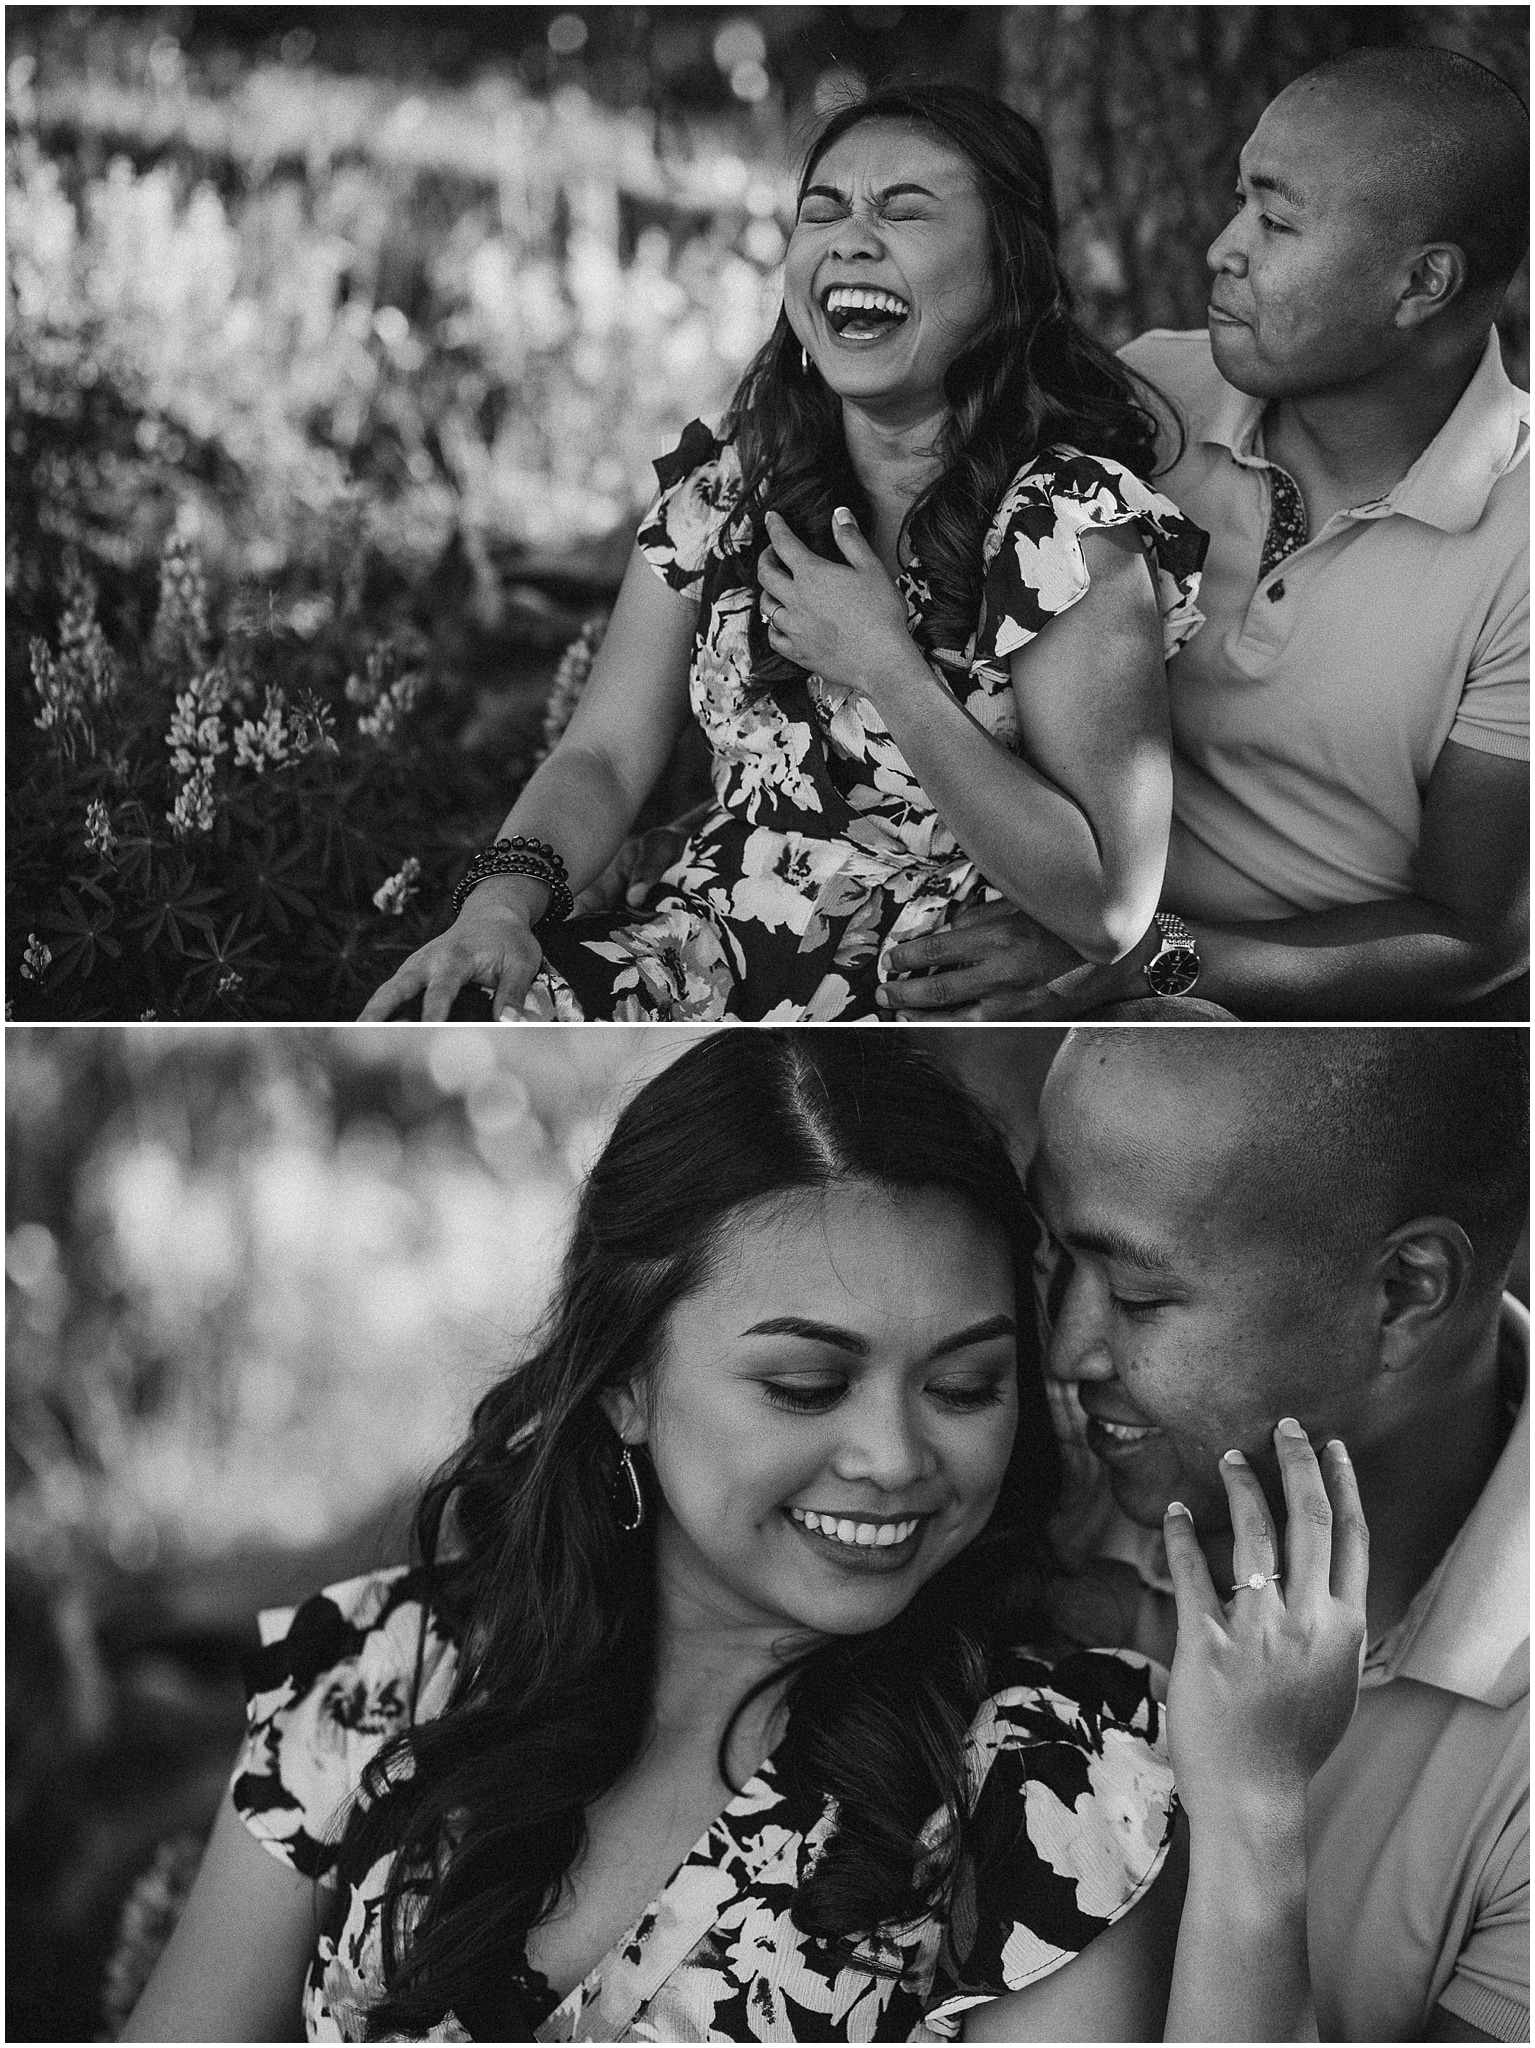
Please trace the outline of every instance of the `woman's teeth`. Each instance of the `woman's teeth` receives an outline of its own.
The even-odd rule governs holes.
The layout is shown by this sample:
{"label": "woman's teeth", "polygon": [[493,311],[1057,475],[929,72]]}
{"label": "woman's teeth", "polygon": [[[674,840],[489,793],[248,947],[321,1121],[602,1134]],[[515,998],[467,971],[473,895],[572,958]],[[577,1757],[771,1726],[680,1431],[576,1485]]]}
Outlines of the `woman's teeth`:
{"label": "woman's teeth", "polygon": [[918,1529],[920,1518],[881,1523],[858,1521],[848,1518],[835,1518],[812,1511],[793,1509],[788,1511],[794,1521],[811,1532],[841,1543],[861,1547],[892,1547],[905,1541]]}
{"label": "woman's teeth", "polygon": [[839,335],[855,331],[863,335],[885,330],[889,324],[903,322],[910,310],[907,303],[894,294],[869,287],[835,287],[825,296],[824,309],[828,322]]}

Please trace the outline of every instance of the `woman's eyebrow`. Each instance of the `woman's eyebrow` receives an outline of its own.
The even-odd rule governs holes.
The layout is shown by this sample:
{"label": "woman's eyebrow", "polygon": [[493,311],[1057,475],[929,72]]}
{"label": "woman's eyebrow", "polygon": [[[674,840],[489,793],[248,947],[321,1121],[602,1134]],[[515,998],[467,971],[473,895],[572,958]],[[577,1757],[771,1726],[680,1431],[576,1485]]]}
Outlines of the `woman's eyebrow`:
{"label": "woman's eyebrow", "polygon": [[867,1340],[849,1329],[791,1315],[771,1318],[751,1326],[741,1335],[789,1336],[836,1347],[858,1356],[866,1356],[870,1348]]}
{"label": "woman's eyebrow", "polygon": [[970,1326],[941,1341],[928,1355],[933,1359],[1001,1337],[1016,1337],[1016,1326],[1013,1318],[1005,1314],[998,1314]]}
{"label": "woman's eyebrow", "polygon": [[[834,1347],[859,1357],[867,1356],[870,1349],[868,1341],[856,1332],[842,1327],[795,1316],[780,1316],[755,1324],[742,1332],[742,1336],[789,1336]],[[941,1340],[927,1355],[931,1360],[1000,1337],[1017,1335],[1012,1317],[1000,1314],[975,1323]]]}
{"label": "woman's eyebrow", "polygon": [[[898,183],[879,189],[872,195],[877,202],[883,202],[895,196],[913,194],[936,200],[940,196],[916,183]],[[839,202],[845,202],[850,195],[841,188],[819,184],[807,188],[802,197],[802,202],[812,196],[823,196]]]}

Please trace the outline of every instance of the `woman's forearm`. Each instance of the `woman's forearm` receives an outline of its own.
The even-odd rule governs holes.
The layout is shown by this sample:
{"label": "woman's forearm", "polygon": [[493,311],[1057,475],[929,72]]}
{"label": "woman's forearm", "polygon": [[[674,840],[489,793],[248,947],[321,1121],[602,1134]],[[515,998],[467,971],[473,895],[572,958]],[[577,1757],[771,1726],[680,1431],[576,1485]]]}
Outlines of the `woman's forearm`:
{"label": "woman's forearm", "polygon": [[1157,906],[1165,863],[1171,799],[1171,772],[1164,750],[1148,743],[1145,761],[1127,769],[1123,823],[1113,842],[1099,836],[1083,807],[1038,771],[986,733],[938,683],[915,645],[909,661],[887,680],[880,694],[880,710],[915,777],[965,850],[1002,894],[1089,959],[1106,963],[1138,944]]}
{"label": "woman's forearm", "polygon": [[1169,2041],[1313,2041],[1318,2038],[1307,1947],[1305,1814],[1303,1800],[1297,1811],[1211,1829],[1211,1840],[1191,1839],[1189,1879],[1180,1924],[1165,2036]]}
{"label": "woman's forearm", "polygon": [[524,836],[550,843],[566,863],[571,891],[577,894],[606,870],[623,843],[644,798],[625,785],[604,754],[566,739],[561,741],[523,789],[500,828],[499,837]]}

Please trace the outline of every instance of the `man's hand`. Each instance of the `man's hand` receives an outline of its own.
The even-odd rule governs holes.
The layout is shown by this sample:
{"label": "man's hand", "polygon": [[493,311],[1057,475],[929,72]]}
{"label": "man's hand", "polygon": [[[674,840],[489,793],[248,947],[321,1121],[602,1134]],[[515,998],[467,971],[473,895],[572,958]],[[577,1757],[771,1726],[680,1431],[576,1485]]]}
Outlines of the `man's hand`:
{"label": "man's hand", "polygon": [[686,819],[660,826],[626,840],[611,865],[575,898],[574,914],[579,916],[607,914],[628,907],[642,907],[647,894],[679,857],[689,837],[690,821]]}
{"label": "man's hand", "polygon": [[1104,967],[1085,962],[1072,948],[1011,904],[1001,903],[959,912],[951,928],[892,947],[888,962],[891,978],[876,994],[881,1008],[917,1021],[934,1019],[1071,1021],[1114,1003],[1133,1001],[1148,994],[1140,968],[1148,948],[1144,943],[1120,961]]}

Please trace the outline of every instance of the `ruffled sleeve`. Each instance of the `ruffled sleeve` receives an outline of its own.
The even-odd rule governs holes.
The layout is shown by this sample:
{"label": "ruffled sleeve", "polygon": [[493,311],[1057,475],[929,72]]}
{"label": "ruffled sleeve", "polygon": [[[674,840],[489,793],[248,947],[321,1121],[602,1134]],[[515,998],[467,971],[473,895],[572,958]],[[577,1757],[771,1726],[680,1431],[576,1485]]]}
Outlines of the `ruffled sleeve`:
{"label": "ruffled sleeve", "polygon": [[741,473],[734,446],[718,439],[701,420],[689,423],[676,449],[654,463],[660,492],[642,520],[636,544],[659,577],[679,593],[697,602],[705,563],[711,544],[717,540],[740,494]]}
{"label": "ruffled sleeve", "polygon": [[958,1875],[925,2031],[938,2038],[957,2038],[964,2011],[1052,1974],[1122,1916],[1152,1885],[1166,1857],[1174,1807],[1173,1780],[1149,1668],[1121,1652],[1088,1651],[1071,1655],[1050,1666],[1019,1660],[1019,1681],[988,1699],[969,1734],[969,1757],[976,1841],[983,1851],[979,1874],[966,1864]]}
{"label": "ruffled sleeve", "polygon": [[1081,544],[1082,534],[1133,523],[1146,545],[1154,568],[1164,633],[1164,658],[1169,660],[1203,623],[1195,602],[1209,536],[1181,514],[1176,505],[1111,459],[1053,451],[1018,472],[995,516],[983,543],[984,611],[974,651],[976,661],[1005,664],[1007,656],[1033,639],[1049,619],[1071,608],[1087,593],[1090,579]]}
{"label": "ruffled sleeve", "polygon": [[425,1603],[428,1573],[399,1567],[329,1587],[292,1610],[270,1610],[260,1617],[262,1644],[246,1661],[247,1731],[231,1782],[232,1802],[254,1836],[278,1859],[312,1880],[330,1877],[349,1808],[367,1764],[390,1736],[443,1710],[457,1656],[452,1643],[435,1629]]}

